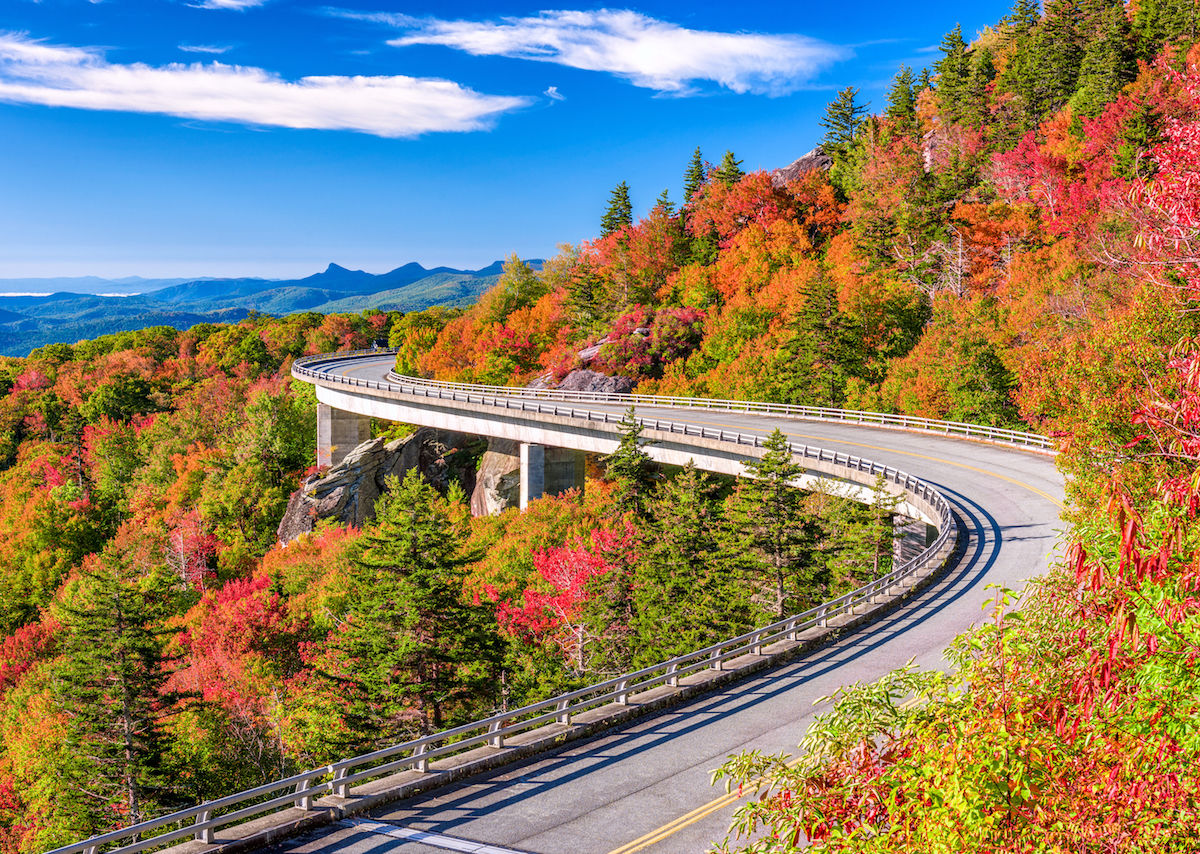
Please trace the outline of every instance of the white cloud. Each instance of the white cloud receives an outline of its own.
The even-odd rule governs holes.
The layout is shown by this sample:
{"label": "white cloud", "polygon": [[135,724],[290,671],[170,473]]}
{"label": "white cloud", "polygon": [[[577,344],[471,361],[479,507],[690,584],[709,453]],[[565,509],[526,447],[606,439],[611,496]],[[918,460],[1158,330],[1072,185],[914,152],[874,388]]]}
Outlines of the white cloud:
{"label": "white cloud", "polygon": [[213,54],[217,55],[225,53],[231,49],[231,46],[206,45],[195,45],[181,44],[177,46],[180,51],[192,53]]}
{"label": "white cloud", "polygon": [[553,100],[560,101],[565,100],[565,96],[560,93],[557,86],[550,86],[542,93]]}
{"label": "white cloud", "polygon": [[219,9],[242,11],[251,8],[257,7],[265,4],[268,0],[200,0],[200,2],[193,4],[196,8]]}
{"label": "white cloud", "polygon": [[432,132],[488,129],[498,115],[530,104],[529,98],[481,94],[448,80],[397,76],[309,76],[291,82],[263,69],[218,63],[173,64],[157,67],[140,63],[110,64],[99,51],[43,43],[21,35],[0,33],[0,101],[90,109],[164,114],[196,119],[278,127],[350,130],[386,137],[410,137]]}
{"label": "white cloud", "polygon": [[380,13],[331,13],[389,24],[410,31],[388,43],[395,46],[444,45],[476,55],[495,55],[555,63],[581,69],[608,72],[627,79],[637,86],[677,95],[695,94],[697,83],[710,82],[738,93],[783,94],[793,90],[827,66],[849,55],[849,50],[800,35],[715,32],[689,29],[628,10],[602,10],[594,11],[544,11],[533,17],[506,17],[496,21],[457,21]]}

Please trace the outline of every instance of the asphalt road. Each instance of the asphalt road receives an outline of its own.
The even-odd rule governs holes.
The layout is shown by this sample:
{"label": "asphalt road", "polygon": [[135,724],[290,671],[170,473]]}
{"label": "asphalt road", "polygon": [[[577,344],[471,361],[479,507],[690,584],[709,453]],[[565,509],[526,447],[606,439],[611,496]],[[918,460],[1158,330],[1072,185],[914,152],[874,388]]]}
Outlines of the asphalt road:
{"label": "asphalt road", "polygon": [[[980,607],[995,594],[984,587],[994,584],[1017,588],[1046,569],[1057,548],[1063,482],[1050,457],[952,438],[843,424],[807,422],[739,413],[639,407],[638,414],[766,435],[777,426],[796,441],[863,456],[916,474],[939,488],[953,504],[970,539],[961,558],[940,581],[888,617],[796,662],[655,717],[524,765],[519,765],[374,812],[367,824],[336,825],[293,840],[274,850],[301,854],[470,851],[482,854],[630,854],[634,851],[701,852],[725,836],[735,803],[709,784],[710,773],[730,755],[753,747],[766,752],[793,751],[814,716],[829,707],[815,701],[844,685],[877,679],[911,659],[924,668],[946,668],[942,652],[956,635],[987,617]],[[375,380],[385,376],[391,358],[338,366],[337,371]],[[578,406],[596,410],[619,408],[589,402]]]}

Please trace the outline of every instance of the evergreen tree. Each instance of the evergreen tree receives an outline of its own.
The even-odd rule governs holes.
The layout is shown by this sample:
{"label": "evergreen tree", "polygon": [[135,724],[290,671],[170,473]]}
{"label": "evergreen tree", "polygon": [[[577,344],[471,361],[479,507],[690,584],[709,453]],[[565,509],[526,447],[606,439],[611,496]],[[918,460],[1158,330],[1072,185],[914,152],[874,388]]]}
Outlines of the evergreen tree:
{"label": "evergreen tree", "polygon": [[721,163],[713,172],[713,176],[725,185],[730,186],[740,181],[745,174],[741,167],[742,161],[737,159],[731,150],[726,150]]}
{"label": "evergreen tree", "polygon": [[1128,19],[1122,1],[1101,3],[1093,17],[1091,37],[1087,40],[1081,64],[1077,90],[1070,100],[1075,115],[1096,116],[1106,104],[1114,100],[1122,88],[1134,78],[1136,68]]}
{"label": "evergreen tree", "polygon": [[892,569],[894,533],[892,518],[901,500],[900,496],[892,493],[885,478],[880,474],[875,481],[870,504],[834,496],[824,496],[820,518],[824,534],[820,546],[830,584],[828,596],[840,596],[886,574]]}
{"label": "evergreen tree", "polygon": [[944,37],[939,48],[943,56],[933,65],[936,76],[936,92],[941,113],[947,123],[953,123],[959,120],[971,67],[967,55],[967,45],[963,37],[961,24],[956,24],[955,28]]}
{"label": "evergreen tree", "polygon": [[654,210],[663,212],[667,216],[673,216],[675,212],[675,206],[669,196],[669,189],[665,188],[655,200]]}
{"label": "evergreen tree", "polygon": [[629,195],[629,188],[626,182],[622,181],[612,191],[607,209],[601,219],[601,235],[605,237],[626,227],[630,226],[633,222],[632,207]]}
{"label": "evergreen tree", "polygon": [[1075,93],[1083,57],[1085,36],[1081,27],[1082,11],[1078,0],[1048,0],[1043,20],[1034,33],[1030,46],[1032,65],[1031,105],[1033,116],[1038,120],[1060,109]]}
{"label": "evergreen tree", "polygon": [[960,119],[971,126],[981,126],[990,117],[988,87],[995,77],[996,73],[991,51],[985,47],[973,52],[970,61],[971,70],[963,92],[963,101],[960,111]]}
{"label": "evergreen tree", "polygon": [[169,795],[165,765],[166,741],[160,725],[173,698],[162,695],[166,676],[164,653],[165,621],[172,609],[169,575],[158,566],[143,576],[140,572],[153,549],[147,542],[130,540],[124,531],[94,559],[86,561],[62,609],[62,658],[56,669],[53,689],[55,703],[65,719],[70,763],[59,770],[79,798],[59,807],[78,816],[85,834],[108,828],[113,820],[112,805],[118,804],[123,823],[131,824],[147,819]]}
{"label": "evergreen tree", "polygon": [[463,553],[462,534],[433,488],[414,468],[400,481],[391,475],[376,508],[376,522],[364,532],[355,562],[359,574],[348,595],[345,621],[331,636],[332,666],[325,671],[346,703],[345,719],[362,746],[379,746],[437,730],[490,709],[501,650],[493,619],[485,608],[462,601],[462,567],[470,558]]}
{"label": "evergreen tree", "polygon": [[694,152],[684,175],[683,192],[683,205],[685,209],[692,201],[694,196],[704,185],[707,179],[706,168],[701,154],[701,150],[698,146]]}
{"label": "evergreen tree", "polygon": [[648,502],[658,479],[658,467],[643,449],[645,443],[641,438],[643,428],[633,407],[629,407],[620,423],[621,437],[618,447],[602,459],[607,478],[615,482],[617,487],[615,498],[616,505],[622,513],[631,512],[635,518],[644,519]]}
{"label": "evergreen tree", "polygon": [[1135,41],[1137,58],[1150,62],[1168,41],[1188,45],[1196,41],[1200,24],[1196,0],[1139,0],[1132,14],[1131,28]]}
{"label": "evergreen tree", "polygon": [[1040,6],[1039,0],[1016,0],[1008,16],[1003,19],[1003,23],[1008,25],[1013,35],[1018,38],[1025,36],[1034,29],[1041,19]]}
{"label": "evergreen tree", "polygon": [[663,483],[649,506],[649,522],[642,534],[634,586],[635,666],[643,666],[736,635],[752,627],[757,616],[750,602],[750,590],[719,556],[721,520],[710,479],[690,462],[678,476]]}
{"label": "evergreen tree", "polygon": [[820,124],[826,131],[822,144],[825,152],[836,160],[846,156],[864,120],[868,105],[857,103],[858,88],[851,86],[837,92],[837,97],[827,105],[825,115]]}
{"label": "evergreen tree", "polygon": [[916,109],[916,93],[914,89],[915,79],[913,71],[909,66],[903,64],[894,78],[892,86],[888,94],[888,104],[886,115],[899,129],[910,130],[915,127]]}
{"label": "evergreen tree", "polygon": [[764,443],[765,454],[759,460],[744,464],[749,478],[739,480],[737,489],[730,501],[729,524],[722,539],[722,555],[731,567],[762,579],[762,593],[774,617],[781,618],[820,598],[820,591],[813,589],[812,554],[815,542],[815,533],[812,521],[804,508],[804,494],[793,484],[804,469],[795,462],[786,436],[777,428]]}
{"label": "evergreen tree", "polygon": [[932,82],[931,74],[928,68],[923,68],[918,76],[915,90],[917,94],[933,85]]}

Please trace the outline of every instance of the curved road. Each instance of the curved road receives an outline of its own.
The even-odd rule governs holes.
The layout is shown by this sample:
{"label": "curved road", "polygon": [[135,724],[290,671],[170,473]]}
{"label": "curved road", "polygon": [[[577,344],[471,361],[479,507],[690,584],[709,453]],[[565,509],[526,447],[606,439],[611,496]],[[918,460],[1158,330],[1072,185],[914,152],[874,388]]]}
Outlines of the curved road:
{"label": "curved road", "polygon": [[[991,583],[1016,588],[1046,569],[1056,550],[1064,482],[1048,456],[959,439],[846,424],[810,422],[755,414],[638,406],[638,415],[766,435],[778,426],[794,441],[858,455],[910,472],[938,487],[954,506],[967,541],[961,557],[939,581],[887,617],[793,663],[672,710],[552,754],[373,812],[372,822],[328,827],[291,840],[277,850],[300,854],[473,851],[483,854],[608,854],[612,852],[700,852],[725,836],[735,803],[709,784],[709,773],[733,753],[753,747],[767,752],[793,751],[813,718],[828,707],[813,702],[847,684],[873,680],[913,659],[924,668],[945,668],[942,652],[954,637],[986,616],[980,607],[993,594],[984,588]],[[333,362],[320,371],[385,382],[392,357]],[[625,405],[588,402],[574,405],[594,411],[622,411]]]}

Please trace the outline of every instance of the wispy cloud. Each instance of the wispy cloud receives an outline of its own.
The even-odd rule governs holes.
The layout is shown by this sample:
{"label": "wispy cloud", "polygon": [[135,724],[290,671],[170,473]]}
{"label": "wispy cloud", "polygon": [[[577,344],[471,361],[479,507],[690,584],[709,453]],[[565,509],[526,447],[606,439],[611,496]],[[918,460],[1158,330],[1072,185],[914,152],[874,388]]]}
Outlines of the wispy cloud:
{"label": "wispy cloud", "polygon": [[566,99],[564,95],[559,91],[557,86],[550,86],[542,93],[546,96],[553,100],[562,101]]}
{"label": "wispy cloud", "polygon": [[192,53],[211,54],[217,55],[227,53],[231,48],[231,46],[203,45],[197,45],[181,44],[177,46],[180,51]]}
{"label": "wispy cloud", "polygon": [[22,35],[0,33],[0,101],[90,109],[164,114],[196,119],[278,127],[347,130],[387,137],[410,137],[432,132],[481,130],[490,127],[499,115],[532,103],[528,98],[482,94],[448,80],[394,76],[312,76],[290,81],[263,69],[218,63],[173,64],[157,67],[140,63],[118,64],[108,62],[99,50],[47,44]]}
{"label": "wispy cloud", "polygon": [[191,4],[197,8],[218,9],[242,11],[248,9],[264,5],[269,0],[199,0],[199,2]]}
{"label": "wispy cloud", "polygon": [[738,93],[784,94],[795,90],[832,63],[849,56],[851,50],[800,35],[718,32],[689,29],[628,10],[603,9],[596,11],[545,11],[530,17],[507,17],[491,21],[445,20],[384,13],[367,13],[327,10],[329,14],[387,24],[408,31],[388,43],[394,46],[442,45],[477,55],[493,55],[547,62],[617,75],[640,87],[677,96],[699,93],[699,84],[713,84]]}

